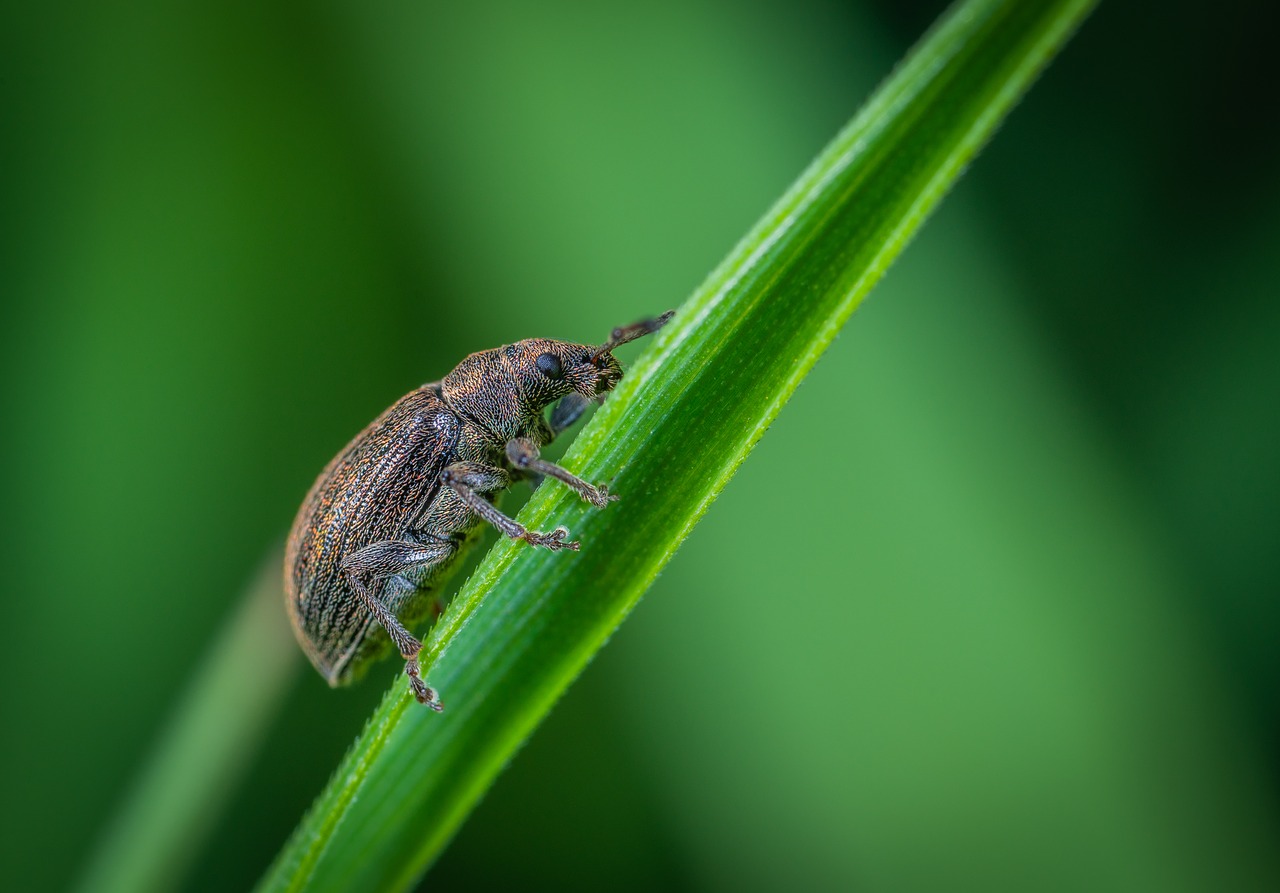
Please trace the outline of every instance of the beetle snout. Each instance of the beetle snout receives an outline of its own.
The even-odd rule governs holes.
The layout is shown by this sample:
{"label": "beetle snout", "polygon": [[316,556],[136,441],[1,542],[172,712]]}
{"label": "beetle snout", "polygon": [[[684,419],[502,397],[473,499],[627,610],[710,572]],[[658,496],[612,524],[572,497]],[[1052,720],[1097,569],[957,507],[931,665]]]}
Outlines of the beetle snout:
{"label": "beetle snout", "polygon": [[612,390],[621,379],[623,373],[620,363],[611,356],[606,356],[596,380],[596,395],[603,395]]}

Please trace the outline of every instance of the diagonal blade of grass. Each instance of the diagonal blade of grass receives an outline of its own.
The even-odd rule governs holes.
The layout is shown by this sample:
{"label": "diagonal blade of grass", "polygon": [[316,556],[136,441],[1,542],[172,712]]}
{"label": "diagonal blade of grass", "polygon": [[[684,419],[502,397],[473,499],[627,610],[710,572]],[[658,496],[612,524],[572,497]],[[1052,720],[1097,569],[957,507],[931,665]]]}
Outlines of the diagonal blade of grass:
{"label": "diagonal blade of grass", "polygon": [[77,889],[84,891],[139,893],[172,889],[195,857],[239,779],[250,766],[256,749],[268,730],[278,704],[303,665],[294,650],[291,632],[280,610],[282,546],[272,547],[190,684],[189,689],[136,780],[130,796],[94,852]]}
{"label": "diagonal blade of grass", "polygon": [[[522,513],[522,522],[543,530],[565,522],[584,543],[576,555],[551,554],[500,542],[487,556],[431,635],[424,664],[449,709],[440,717],[418,707],[398,680],[261,884],[263,890],[406,889],[424,872],[512,754],[640,598],[842,325],[968,162],[1093,5],[1089,0],[971,0],[955,7],[925,38],[865,107],[687,303],[576,441],[564,464],[588,479],[606,479],[623,498],[604,512],[587,511],[561,488],[542,487]],[[743,548],[768,548],[768,523],[761,519],[759,542]],[[654,711],[661,710],[662,693],[654,691]]]}

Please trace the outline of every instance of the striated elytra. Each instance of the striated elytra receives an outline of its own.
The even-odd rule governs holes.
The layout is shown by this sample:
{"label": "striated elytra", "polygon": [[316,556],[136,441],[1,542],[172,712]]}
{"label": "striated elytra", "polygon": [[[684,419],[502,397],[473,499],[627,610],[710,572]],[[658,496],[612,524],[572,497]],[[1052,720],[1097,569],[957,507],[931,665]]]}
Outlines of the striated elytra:
{"label": "striated elytra", "polygon": [[[623,370],[611,352],[620,345],[656,331],[673,313],[616,329],[604,344],[595,346],[533,338],[470,355],[441,381],[427,384],[402,397],[357,435],[320,473],[297,514],[287,544],[284,572],[286,606],[298,641],[316,669],[334,687],[352,682],[394,646],[406,663],[405,671],[418,702],[442,711],[438,694],[421,679],[418,658],[423,643],[408,630],[428,613],[435,599],[432,594],[486,521],[510,537],[553,550],[579,548],[562,526],[548,533],[528,530],[495,507],[496,498],[516,479],[550,477],[568,486],[599,509],[617,497],[538,456],[540,449],[573,423],[592,401],[603,399],[619,382]],[[554,404],[549,420],[544,409]]]}

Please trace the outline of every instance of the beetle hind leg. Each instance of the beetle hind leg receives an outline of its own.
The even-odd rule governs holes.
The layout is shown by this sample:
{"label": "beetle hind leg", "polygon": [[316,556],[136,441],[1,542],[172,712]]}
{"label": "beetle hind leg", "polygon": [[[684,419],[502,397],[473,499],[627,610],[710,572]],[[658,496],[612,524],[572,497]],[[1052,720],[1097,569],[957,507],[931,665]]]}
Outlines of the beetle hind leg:
{"label": "beetle hind leg", "polygon": [[417,701],[436,712],[443,712],[443,705],[439,699],[437,692],[427,684],[421,677],[421,668],[416,654],[414,656],[406,660],[405,673]]}
{"label": "beetle hind leg", "polygon": [[419,658],[423,643],[409,632],[385,603],[370,591],[370,584],[411,571],[419,571],[447,560],[457,550],[457,545],[449,540],[427,541],[384,541],[371,544],[349,555],[341,564],[345,575],[365,605],[387,632],[402,658],[406,660],[405,673],[416,699],[436,712],[442,711],[443,707],[436,692],[422,680]]}

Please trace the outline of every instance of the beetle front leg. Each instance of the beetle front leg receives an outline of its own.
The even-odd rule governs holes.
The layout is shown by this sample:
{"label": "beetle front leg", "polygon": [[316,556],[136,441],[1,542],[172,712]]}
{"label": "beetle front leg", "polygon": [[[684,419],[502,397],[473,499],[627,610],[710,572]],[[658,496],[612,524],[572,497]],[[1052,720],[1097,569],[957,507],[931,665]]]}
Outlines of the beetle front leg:
{"label": "beetle front leg", "polygon": [[558,527],[548,534],[529,530],[503,513],[481,495],[505,489],[510,483],[510,475],[503,469],[474,463],[464,462],[449,466],[442,470],[440,477],[442,483],[453,491],[467,506],[471,511],[509,537],[553,550],[566,549],[577,551],[580,545],[577,541],[567,541],[568,530],[564,527]]}
{"label": "beetle front leg", "polygon": [[551,411],[549,425],[553,439],[574,423],[585,411],[593,401],[577,392],[573,392],[559,400]]}
{"label": "beetle front leg", "polygon": [[552,477],[562,482],[579,494],[581,498],[598,508],[602,508],[619,497],[608,493],[607,487],[588,483],[560,466],[540,458],[538,445],[529,438],[515,438],[506,444],[506,454],[512,465],[521,471]]}
{"label": "beetle front leg", "polygon": [[420,542],[400,541],[384,541],[371,544],[347,556],[342,563],[342,568],[349,582],[378,622],[384,627],[406,664],[405,671],[416,699],[436,712],[444,710],[436,692],[422,680],[418,657],[423,644],[405,628],[388,607],[369,590],[369,584],[409,571],[445,561],[457,550],[456,544],[447,540],[424,540]]}

